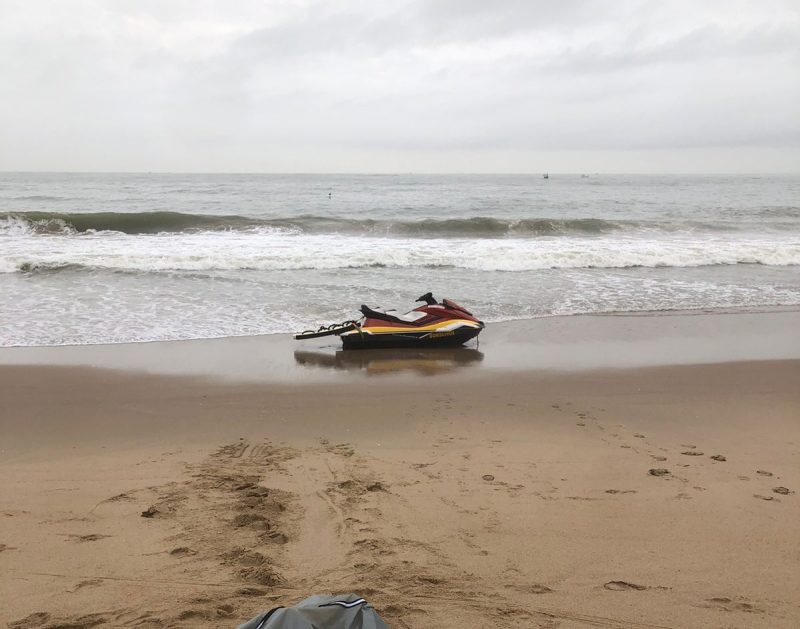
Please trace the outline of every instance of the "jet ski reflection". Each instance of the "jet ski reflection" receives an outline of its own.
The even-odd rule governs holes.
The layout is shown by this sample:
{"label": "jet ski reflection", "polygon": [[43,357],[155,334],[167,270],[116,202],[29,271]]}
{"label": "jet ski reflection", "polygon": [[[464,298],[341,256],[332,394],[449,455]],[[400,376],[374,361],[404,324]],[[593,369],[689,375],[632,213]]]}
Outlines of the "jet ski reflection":
{"label": "jet ski reflection", "polygon": [[327,368],[341,370],[364,370],[370,375],[378,375],[408,371],[429,375],[445,373],[460,368],[476,364],[483,360],[483,353],[473,348],[454,347],[450,348],[411,349],[400,348],[392,349],[375,349],[367,352],[359,350],[340,350],[333,353],[314,351],[295,351],[294,356],[297,363],[304,366]]}

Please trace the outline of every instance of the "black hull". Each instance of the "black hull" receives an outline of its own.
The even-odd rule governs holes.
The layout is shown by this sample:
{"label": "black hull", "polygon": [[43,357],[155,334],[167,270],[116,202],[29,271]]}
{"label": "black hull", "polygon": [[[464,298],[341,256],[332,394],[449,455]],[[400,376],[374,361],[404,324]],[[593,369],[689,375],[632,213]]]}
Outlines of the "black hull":
{"label": "black hull", "polygon": [[364,333],[352,333],[341,336],[344,349],[430,348],[457,347],[476,337],[482,329],[468,328],[445,333],[418,332],[406,331],[395,333],[370,334]]}

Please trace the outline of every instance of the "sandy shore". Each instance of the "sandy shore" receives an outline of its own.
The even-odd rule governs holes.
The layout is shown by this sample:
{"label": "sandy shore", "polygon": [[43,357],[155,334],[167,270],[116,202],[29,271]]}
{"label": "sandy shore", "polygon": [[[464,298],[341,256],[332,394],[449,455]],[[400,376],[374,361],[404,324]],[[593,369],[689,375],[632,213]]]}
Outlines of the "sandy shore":
{"label": "sandy shore", "polygon": [[[376,355],[371,359],[338,355],[328,346],[305,348],[286,365],[284,340],[243,339],[103,348],[0,350],[0,621],[12,627],[232,627],[267,608],[294,603],[312,593],[354,591],[368,598],[393,627],[795,627],[800,625],[800,497],[800,364],[794,313],[678,317],[602,317],[544,322],[537,330],[537,322],[507,324],[470,353]],[[520,358],[522,349],[549,346],[551,363],[540,370]],[[188,358],[200,344],[221,358],[223,374]],[[272,353],[260,358],[251,350],[264,344]],[[583,346],[586,356],[566,360]]]}

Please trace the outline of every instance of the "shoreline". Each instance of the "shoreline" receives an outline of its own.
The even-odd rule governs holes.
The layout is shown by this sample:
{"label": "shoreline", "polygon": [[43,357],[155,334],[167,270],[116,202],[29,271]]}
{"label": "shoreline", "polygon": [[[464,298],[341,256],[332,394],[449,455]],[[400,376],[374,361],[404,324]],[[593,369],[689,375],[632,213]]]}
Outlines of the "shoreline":
{"label": "shoreline", "polygon": [[189,376],[247,382],[312,383],[340,383],[373,375],[459,377],[476,377],[486,373],[557,371],[568,372],[615,368],[636,368],[661,365],[718,363],[757,360],[800,359],[800,308],[752,312],[748,311],[655,315],[577,315],[520,320],[489,324],[477,341],[463,348],[407,350],[342,350],[337,336],[297,342],[288,334],[118,344],[0,348],[0,365],[54,365],[98,368],[176,376]]}
{"label": "shoreline", "polygon": [[[686,309],[616,311],[609,311],[563,314],[546,314],[538,316],[506,319],[486,322],[492,326],[537,321],[545,319],[587,317],[664,317],[677,316],[762,314],[792,312],[800,312],[800,304],[776,305],[731,307],[701,307]],[[144,340],[112,342],[68,343],[49,345],[0,345],[0,351],[11,349],[76,348],[85,347],[133,345],[159,343],[175,343],[199,341],[218,341],[228,339],[255,338],[275,338],[294,335],[299,330],[279,332],[266,332],[258,334],[250,334]]]}
{"label": "shoreline", "polygon": [[231,627],[277,605],[291,605],[313,593],[353,591],[367,598],[394,628],[487,626],[726,627],[787,628],[800,624],[797,523],[800,519],[799,312],[659,317],[583,317],[498,325],[478,349],[447,354],[343,353],[330,346],[306,348],[311,365],[298,362],[293,341],[253,338],[21,352],[0,349],[0,596],[5,602],[0,621],[31,626]]}

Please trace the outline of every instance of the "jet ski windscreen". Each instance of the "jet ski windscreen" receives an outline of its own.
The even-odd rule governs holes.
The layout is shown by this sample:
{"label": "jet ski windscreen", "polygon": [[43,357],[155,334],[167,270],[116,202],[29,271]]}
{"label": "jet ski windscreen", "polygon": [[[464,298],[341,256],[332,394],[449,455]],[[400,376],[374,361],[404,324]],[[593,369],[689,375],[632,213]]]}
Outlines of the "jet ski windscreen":
{"label": "jet ski windscreen", "polygon": [[442,302],[444,306],[445,306],[451,309],[457,310],[465,313],[470,316],[473,316],[472,313],[465,308],[454,302],[446,298]]}

